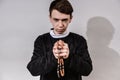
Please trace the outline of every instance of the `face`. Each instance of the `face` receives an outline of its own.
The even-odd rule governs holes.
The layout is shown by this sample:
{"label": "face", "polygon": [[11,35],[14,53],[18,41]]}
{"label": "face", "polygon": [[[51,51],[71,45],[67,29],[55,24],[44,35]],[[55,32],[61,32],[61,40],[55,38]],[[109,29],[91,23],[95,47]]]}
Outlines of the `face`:
{"label": "face", "polygon": [[67,28],[69,23],[70,23],[72,18],[71,19],[70,15],[62,13],[58,12],[60,11],[54,10],[53,10],[50,17],[50,20],[52,24],[54,29],[54,33],[57,34],[61,34],[65,32]]}

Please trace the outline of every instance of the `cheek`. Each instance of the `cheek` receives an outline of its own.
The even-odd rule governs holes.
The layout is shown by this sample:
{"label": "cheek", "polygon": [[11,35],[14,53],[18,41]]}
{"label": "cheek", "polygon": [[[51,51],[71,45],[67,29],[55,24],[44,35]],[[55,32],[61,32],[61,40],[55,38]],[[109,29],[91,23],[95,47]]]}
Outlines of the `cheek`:
{"label": "cheek", "polygon": [[64,24],[64,26],[66,27],[70,24],[68,23]]}
{"label": "cheek", "polygon": [[51,21],[51,22],[53,26],[53,27],[57,25],[56,24],[54,21]]}
{"label": "cheek", "polygon": [[53,24],[53,27],[57,27],[57,23],[55,21]]}

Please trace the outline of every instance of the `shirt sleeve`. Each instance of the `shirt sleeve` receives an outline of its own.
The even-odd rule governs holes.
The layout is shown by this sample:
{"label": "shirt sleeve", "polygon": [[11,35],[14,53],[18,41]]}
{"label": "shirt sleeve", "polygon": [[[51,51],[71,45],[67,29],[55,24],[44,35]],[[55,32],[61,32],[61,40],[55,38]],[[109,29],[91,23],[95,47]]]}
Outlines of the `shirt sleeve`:
{"label": "shirt sleeve", "polygon": [[34,44],[34,48],[33,55],[30,62],[28,63],[27,67],[30,72],[33,76],[36,76],[49,73],[50,72],[54,69],[57,69],[55,68],[57,64],[57,62],[53,55],[52,50],[46,50],[44,42],[41,38],[42,37],[38,37],[35,42]]}
{"label": "shirt sleeve", "polygon": [[71,72],[75,73],[85,76],[89,75],[92,70],[92,61],[89,54],[87,45],[86,40],[82,37],[77,40],[79,41],[74,42],[77,44],[73,46],[74,50],[73,48],[71,52],[70,50],[69,61],[68,62],[69,66],[68,67],[70,68],[67,68],[71,70],[69,71],[73,71]]}

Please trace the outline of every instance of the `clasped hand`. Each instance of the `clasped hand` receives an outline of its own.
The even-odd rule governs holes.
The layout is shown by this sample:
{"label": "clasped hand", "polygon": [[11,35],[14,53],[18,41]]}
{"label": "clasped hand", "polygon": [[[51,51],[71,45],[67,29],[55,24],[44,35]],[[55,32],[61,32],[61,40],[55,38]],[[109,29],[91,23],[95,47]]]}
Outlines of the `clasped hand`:
{"label": "clasped hand", "polygon": [[60,40],[56,42],[55,43],[53,47],[53,53],[56,59],[60,58],[67,59],[69,56],[69,49],[68,44],[61,40]]}

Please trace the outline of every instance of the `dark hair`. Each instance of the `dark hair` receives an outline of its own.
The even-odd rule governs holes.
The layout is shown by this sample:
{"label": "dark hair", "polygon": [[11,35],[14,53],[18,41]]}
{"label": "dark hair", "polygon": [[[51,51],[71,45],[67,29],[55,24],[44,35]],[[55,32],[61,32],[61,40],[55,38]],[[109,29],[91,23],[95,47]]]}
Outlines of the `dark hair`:
{"label": "dark hair", "polygon": [[62,13],[69,14],[71,16],[72,16],[73,8],[71,4],[68,0],[55,0],[51,2],[49,9],[50,17],[52,12],[54,9],[55,9]]}

